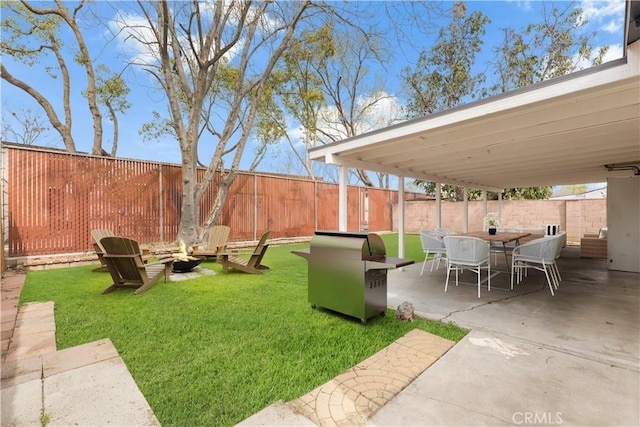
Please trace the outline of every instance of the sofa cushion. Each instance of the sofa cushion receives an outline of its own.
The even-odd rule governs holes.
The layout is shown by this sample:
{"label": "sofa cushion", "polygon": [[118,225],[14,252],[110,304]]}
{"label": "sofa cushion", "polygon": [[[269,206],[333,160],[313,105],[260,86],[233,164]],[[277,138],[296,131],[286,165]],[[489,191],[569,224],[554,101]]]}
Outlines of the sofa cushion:
{"label": "sofa cushion", "polygon": [[608,229],[607,227],[603,227],[599,229],[598,237],[601,239],[606,239],[607,237]]}

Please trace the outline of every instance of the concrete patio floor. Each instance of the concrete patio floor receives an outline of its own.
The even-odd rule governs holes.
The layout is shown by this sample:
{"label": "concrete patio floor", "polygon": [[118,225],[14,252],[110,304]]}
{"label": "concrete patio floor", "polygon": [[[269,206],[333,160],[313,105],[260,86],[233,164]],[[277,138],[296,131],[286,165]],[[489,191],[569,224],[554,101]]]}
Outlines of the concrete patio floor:
{"label": "concrete patio floor", "polygon": [[[640,358],[640,274],[607,270],[605,260],[579,258],[579,247],[565,247],[558,262],[563,281],[552,297],[543,272],[529,270],[529,276],[511,290],[507,273],[502,273],[492,278],[490,293],[484,284],[481,289],[481,299],[477,297],[476,275],[469,271],[460,276],[460,285],[456,288],[454,280],[450,281],[448,292],[443,292],[447,269],[441,265],[439,270],[429,271],[429,262],[422,277],[420,274],[421,264],[417,263],[402,270],[390,271],[388,282],[388,306],[396,307],[405,300],[411,302],[420,316],[435,320],[454,323],[469,329],[490,331],[596,360],[610,362],[638,370]],[[498,256],[498,266],[492,265],[492,269],[505,271],[505,260]]]}
{"label": "concrete patio floor", "polygon": [[[479,300],[475,284],[449,285],[448,293],[444,292],[446,269],[420,274],[421,265],[417,264],[389,273],[388,300],[390,308],[409,300],[422,316],[472,329],[468,335],[372,417],[367,426],[410,425],[525,425],[640,426],[640,274],[608,271],[604,260],[580,259],[578,247],[566,247],[558,262],[563,279],[555,296],[551,296],[543,273],[534,271],[513,291],[509,290],[507,274],[500,274],[493,280],[491,293],[484,286]],[[466,272],[461,278],[473,282],[476,274]]]}

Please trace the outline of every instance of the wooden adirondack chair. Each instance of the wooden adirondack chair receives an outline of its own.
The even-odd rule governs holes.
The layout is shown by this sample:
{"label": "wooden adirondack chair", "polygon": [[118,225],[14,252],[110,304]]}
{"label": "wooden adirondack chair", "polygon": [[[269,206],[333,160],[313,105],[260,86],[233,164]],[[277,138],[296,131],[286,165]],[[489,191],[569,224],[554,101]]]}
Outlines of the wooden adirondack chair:
{"label": "wooden adirondack chair", "polygon": [[[97,272],[104,272],[108,271],[108,269],[104,256],[105,251],[101,243],[101,239],[105,237],[115,237],[115,234],[111,230],[105,229],[96,229],[92,230],[91,234],[95,242],[94,245],[94,249],[99,260],[101,264],[101,266],[92,270],[92,271]],[[145,263],[154,256],[151,255],[143,255],[142,258]]]}
{"label": "wooden adirondack chair", "polygon": [[206,248],[194,247],[191,255],[195,256],[216,257],[220,253],[225,252],[229,234],[230,232],[230,227],[223,225],[212,226],[209,232],[208,241]]}
{"label": "wooden adirondack chair", "polygon": [[163,277],[167,283],[174,261],[173,257],[162,259],[154,263],[144,263],[138,243],[134,240],[122,237],[103,237],[100,242],[105,251],[103,256],[114,283],[101,293],[105,294],[120,288],[137,288],[134,294],[139,294],[147,290],[154,285]]}
{"label": "wooden adirondack chair", "polygon": [[102,238],[107,237],[113,237],[114,235],[112,231],[107,229],[96,229],[91,231],[92,238],[94,239],[94,249],[99,260],[101,264],[101,266],[91,271],[98,272],[104,272],[108,271],[107,265],[105,261],[103,256],[105,252],[100,242]]}
{"label": "wooden adirondack chair", "polygon": [[248,259],[240,257],[240,254],[226,253],[219,253],[217,256],[217,262],[223,265],[223,273],[228,273],[230,267],[242,272],[253,274],[262,274],[262,270],[268,269],[270,268],[261,264],[261,263],[268,246],[266,242],[271,232],[270,230],[264,233]]}

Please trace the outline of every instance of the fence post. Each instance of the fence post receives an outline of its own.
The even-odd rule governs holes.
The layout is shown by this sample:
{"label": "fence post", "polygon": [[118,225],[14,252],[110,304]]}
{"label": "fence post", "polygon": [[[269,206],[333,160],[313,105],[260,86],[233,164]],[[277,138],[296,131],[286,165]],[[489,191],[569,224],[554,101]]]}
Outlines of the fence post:
{"label": "fence post", "polygon": [[253,211],[254,221],[253,240],[257,240],[258,230],[257,232],[258,220],[258,194],[257,187],[258,189],[257,182],[257,175],[258,174],[254,173],[254,207]]}
{"label": "fence post", "polygon": [[362,225],[362,187],[357,187],[358,191],[357,195],[358,201],[358,232],[363,232]]}
{"label": "fence post", "polygon": [[164,199],[163,194],[163,167],[160,163],[158,173],[159,171],[159,182],[158,189],[159,193],[158,198],[159,196],[159,238],[161,242],[164,242],[164,225],[163,204],[164,206],[163,199]]}
{"label": "fence post", "polygon": [[339,222],[339,230],[344,232],[348,230],[347,206],[348,200],[348,190],[347,171],[347,167],[341,164],[339,167],[340,178],[339,176]]}
{"label": "fence post", "polygon": [[317,195],[318,197],[317,190],[317,182],[314,178],[313,184],[314,204],[314,233],[318,228],[318,212]]}
{"label": "fence post", "polygon": [[[5,225],[8,225],[8,197],[5,196],[5,191],[8,192],[7,177],[8,152],[2,144],[0,144],[0,246],[0,276],[3,276],[5,271]],[[7,240],[8,238],[8,232],[7,234]]]}

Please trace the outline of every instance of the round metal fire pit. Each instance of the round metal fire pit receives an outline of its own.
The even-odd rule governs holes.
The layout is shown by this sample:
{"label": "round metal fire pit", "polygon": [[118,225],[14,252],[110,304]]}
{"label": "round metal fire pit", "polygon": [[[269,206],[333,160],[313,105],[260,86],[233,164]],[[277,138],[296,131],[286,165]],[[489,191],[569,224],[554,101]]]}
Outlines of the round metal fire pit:
{"label": "round metal fire pit", "polygon": [[184,273],[190,271],[201,263],[204,259],[204,257],[200,257],[194,260],[182,261],[177,261],[179,260],[174,261],[172,271],[178,273]]}

